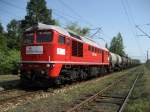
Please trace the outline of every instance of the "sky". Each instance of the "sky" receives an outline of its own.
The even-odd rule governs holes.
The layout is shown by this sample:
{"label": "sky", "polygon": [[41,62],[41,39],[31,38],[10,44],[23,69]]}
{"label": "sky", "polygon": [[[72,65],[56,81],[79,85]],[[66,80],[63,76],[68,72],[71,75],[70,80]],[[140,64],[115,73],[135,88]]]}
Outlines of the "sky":
{"label": "sky", "polygon": [[[139,29],[140,28],[150,36],[150,0],[46,0],[47,4],[47,8],[52,9],[53,11],[53,18],[58,19],[62,27],[64,27],[69,23],[73,22],[77,22],[80,26],[85,27],[87,26],[91,29],[100,28],[98,27],[102,28],[102,29],[99,34],[92,38],[97,41],[101,46],[104,46],[107,42],[109,46],[112,38],[118,34],[119,31],[122,35],[124,41],[125,51],[129,56],[133,58],[140,59],[141,61],[145,61],[146,59],[146,54],[148,50],[149,52],[149,57],[150,55],[150,39],[146,36],[138,36],[144,34],[136,28],[135,25],[139,25]],[[30,0],[0,0],[0,21],[5,29],[6,31],[6,27],[9,22],[13,19],[14,19],[18,20],[23,19],[26,14],[26,8],[27,2]],[[97,31],[95,30],[91,30],[91,34]],[[98,36],[103,39],[105,40],[99,39],[98,39]]]}

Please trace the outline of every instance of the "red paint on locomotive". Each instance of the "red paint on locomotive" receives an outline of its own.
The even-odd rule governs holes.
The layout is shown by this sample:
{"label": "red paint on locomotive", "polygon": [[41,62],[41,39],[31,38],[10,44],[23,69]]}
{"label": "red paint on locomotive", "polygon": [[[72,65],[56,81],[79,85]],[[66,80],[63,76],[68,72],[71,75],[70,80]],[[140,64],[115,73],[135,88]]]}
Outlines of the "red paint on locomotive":
{"label": "red paint on locomotive", "polygon": [[[109,52],[107,49],[99,47],[94,41],[88,38],[84,37],[79,37],[82,39],[78,39],[70,35],[69,34],[68,32],[63,29],[63,32],[61,29],[54,26],[49,25],[45,25],[45,28],[43,24],[42,23],[41,27],[39,24],[37,27],[33,27],[27,30],[24,34],[21,50],[22,64],[21,70],[24,71],[28,71],[32,70],[36,71],[45,71],[48,75],[50,77],[55,78],[59,76],[61,70],[63,65],[74,65],[103,66],[109,66]],[[78,49],[74,49],[74,47],[76,48]]]}

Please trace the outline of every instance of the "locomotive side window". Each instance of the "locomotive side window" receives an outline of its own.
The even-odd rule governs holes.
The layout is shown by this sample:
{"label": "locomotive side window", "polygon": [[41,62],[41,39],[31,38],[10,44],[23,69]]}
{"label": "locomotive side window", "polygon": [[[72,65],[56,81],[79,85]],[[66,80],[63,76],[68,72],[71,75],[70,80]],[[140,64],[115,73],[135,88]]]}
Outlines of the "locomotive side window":
{"label": "locomotive side window", "polygon": [[90,52],[91,50],[91,46],[89,44],[88,49]]}
{"label": "locomotive side window", "polygon": [[52,32],[46,31],[38,31],[37,34],[36,38],[37,42],[37,43],[46,42],[51,42],[53,38],[52,37]]}
{"label": "locomotive side window", "polygon": [[99,53],[100,53],[101,55],[102,51],[101,49]]}
{"label": "locomotive side window", "polygon": [[100,50],[98,48],[98,54]]}
{"label": "locomotive side window", "polygon": [[73,40],[72,41],[72,56],[77,56],[77,41]]}
{"label": "locomotive side window", "polygon": [[34,33],[32,32],[30,33],[25,33],[23,37],[23,43],[26,44],[30,44],[34,42]]}
{"label": "locomotive side window", "polygon": [[94,52],[94,47],[92,45],[92,52]]}
{"label": "locomotive side window", "polygon": [[75,41],[76,40],[72,40],[72,56],[83,57],[83,43]]}
{"label": "locomotive side window", "polygon": [[88,46],[88,50],[90,51],[90,46]]}
{"label": "locomotive side window", "polygon": [[94,52],[96,52],[95,46],[94,48]]}
{"label": "locomotive side window", "polygon": [[83,43],[78,42],[78,57],[83,57]]}
{"label": "locomotive side window", "polygon": [[61,44],[65,44],[65,36],[61,36],[61,34],[58,39],[58,43]]}
{"label": "locomotive side window", "polygon": [[95,53],[97,53],[97,48],[95,48]]}

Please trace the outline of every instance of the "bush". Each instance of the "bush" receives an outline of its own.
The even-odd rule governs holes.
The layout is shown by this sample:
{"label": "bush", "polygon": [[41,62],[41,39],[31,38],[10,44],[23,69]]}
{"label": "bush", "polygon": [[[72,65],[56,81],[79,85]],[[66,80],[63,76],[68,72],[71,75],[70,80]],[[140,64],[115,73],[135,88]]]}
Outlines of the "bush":
{"label": "bush", "polygon": [[5,52],[0,52],[0,74],[6,74],[10,73],[17,74],[19,69],[20,54],[21,53],[17,50],[13,50],[15,49],[8,51],[10,52],[6,52],[4,53]]}

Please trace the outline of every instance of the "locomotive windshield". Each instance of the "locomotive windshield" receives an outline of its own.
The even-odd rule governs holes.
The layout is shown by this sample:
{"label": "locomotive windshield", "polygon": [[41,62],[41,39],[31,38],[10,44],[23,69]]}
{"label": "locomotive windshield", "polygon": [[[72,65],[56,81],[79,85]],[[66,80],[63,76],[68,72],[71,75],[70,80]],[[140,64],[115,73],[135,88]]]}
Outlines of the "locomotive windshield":
{"label": "locomotive windshield", "polygon": [[30,44],[34,42],[34,33],[32,32],[28,33],[25,33],[23,39],[23,43],[26,44]]}
{"label": "locomotive windshield", "polygon": [[37,44],[38,43],[47,42],[51,42],[52,40],[52,32],[46,31],[38,31],[36,37]]}
{"label": "locomotive windshield", "polygon": [[[52,32],[46,31],[37,31],[36,34],[36,38],[35,38],[37,43],[50,42],[52,41]],[[29,33],[25,33],[23,39],[23,43],[26,44],[32,44],[34,41],[34,32],[27,32]]]}

